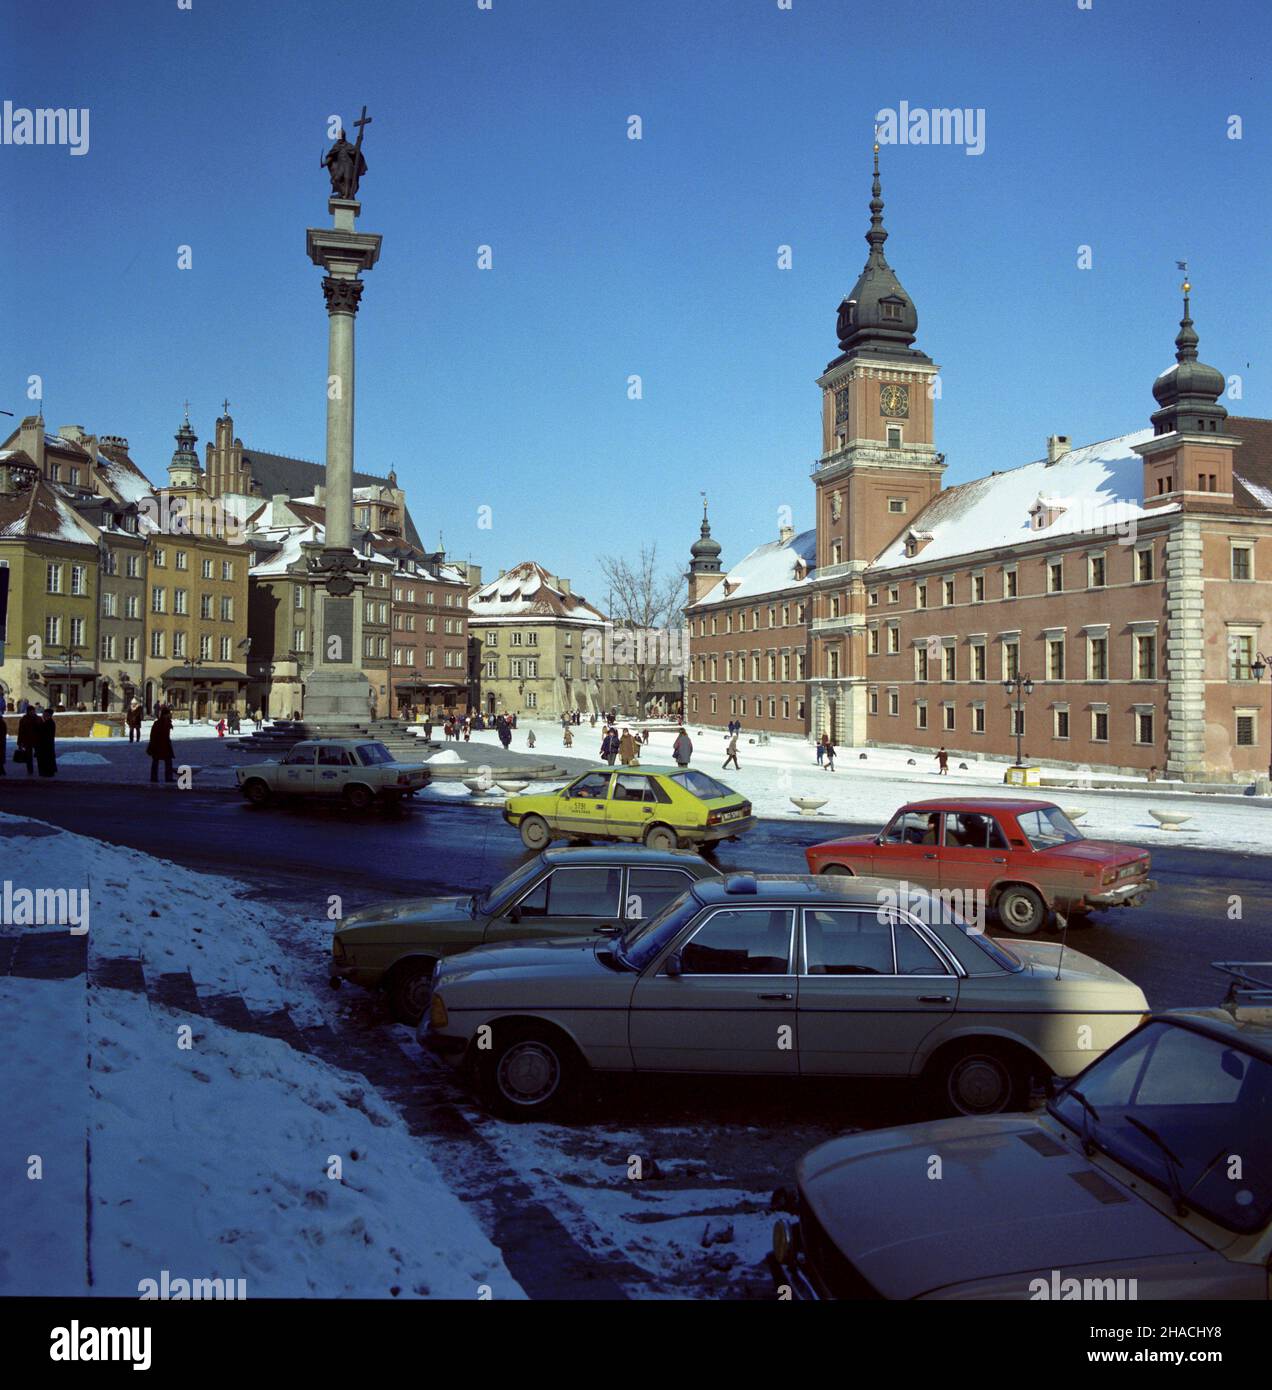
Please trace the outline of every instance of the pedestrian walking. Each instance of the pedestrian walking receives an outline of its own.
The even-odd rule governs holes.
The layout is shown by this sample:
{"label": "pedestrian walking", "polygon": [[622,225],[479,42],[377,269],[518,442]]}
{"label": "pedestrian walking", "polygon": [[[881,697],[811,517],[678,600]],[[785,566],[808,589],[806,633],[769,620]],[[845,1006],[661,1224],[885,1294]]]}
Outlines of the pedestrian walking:
{"label": "pedestrian walking", "polygon": [[174,753],[171,734],[172,728],[172,717],[170,709],[166,705],[161,707],[151,729],[146,751],[151,759],[150,783],[157,783],[159,764],[161,760],[165,765],[165,782],[173,782],[175,778],[173,769]]}
{"label": "pedestrian walking", "polygon": [[134,698],[130,703],[125,717],[125,721],[128,731],[128,739],[129,743],[140,741],[140,734],[142,719],[142,708],[140,702]]}
{"label": "pedestrian walking", "polygon": [[35,755],[40,777],[51,777],[56,775],[56,754],[55,750],[56,732],[54,713],[46,708],[41,716],[35,736]]}
{"label": "pedestrian walking", "polygon": [[618,745],[618,750],[620,761],[624,766],[628,766],[635,762],[637,757],[635,741],[629,729],[624,729]]}
{"label": "pedestrian walking", "polygon": [[612,766],[619,751],[620,739],[616,730],[607,726],[603,737],[601,750],[602,758],[608,765]]}
{"label": "pedestrian walking", "polygon": [[939,767],[939,775],[948,775],[948,766],[949,756],[943,745],[939,750],[936,756]]}
{"label": "pedestrian walking", "polygon": [[564,727],[563,736],[563,744],[566,749],[571,748],[573,744],[573,735],[571,727],[568,725]]}
{"label": "pedestrian walking", "polygon": [[260,731],[263,726],[263,711],[261,707],[257,707],[253,712],[253,720],[256,731]]}
{"label": "pedestrian walking", "polygon": [[505,751],[510,747],[512,740],[512,724],[505,718],[498,726],[498,736],[501,744]]}
{"label": "pedestrian walking", "polygon": [[833,772],[836,750],[830,738],[829,734],[823,735],[824,748],[823,761],[824,769]]}
{"label": "pedestrian walking", "polygon": [[693,745],[685,728],[681,725],[673,745],[673,759],[680,768],[688,767],[693,751]]}
{"label": "pedestrian walking", "polygon": [[824,737],[819,739],[816,744],[816,764],[820,767],[822,767],[825,749]]}
{"label": "pedestrian walking", "polygon": [[35,774],[35,749],[40,722],[36,709],[28,703],[18,724],[15,756],[14,760],[25,763],[29,777]]}
{"label": "pedestrian walking", "polygon": [[218,738],[224,738],[228,728],[224,715],[215,725]]}
{"label": "pedestrian walking", "polygon": [[533,750],[535,746],[535,734],[533,730],[529,730],[527,736],[527,748]]}
{"label": "pedestrian walking", "polygon": [[235,706],[229,713],[228,720],[230,732],[237,736],[241,731],[241,724],[239,712]]}
{"label": "pedestrian walking", "polygon": [[731,763],[734,768],[740,770],[737,753],[738,736],[735,731],[730,738],[726,747],[726,758],[722,768],[727,769]]}

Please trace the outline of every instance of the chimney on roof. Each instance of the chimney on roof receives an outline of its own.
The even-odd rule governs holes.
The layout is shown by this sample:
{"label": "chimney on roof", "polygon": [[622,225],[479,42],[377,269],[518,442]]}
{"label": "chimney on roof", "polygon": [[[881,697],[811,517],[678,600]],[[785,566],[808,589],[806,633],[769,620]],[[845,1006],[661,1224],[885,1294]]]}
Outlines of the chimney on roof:
{"label": "chimney on roof", "polygon": [[325,486],[321,484],[316,484],[314,490],[314,503],[318,506],[324,506],[325,490]]}
{"label": "chimney on roof", "polygon": [[790,542],[793,538],[795,533],[792,525],[788,524],[783,524],[779,529],[779,542],[784,545]]}
{"label": "chimney on roof", "polygon": [[56,432],[59,436],[70,441],[79,443],[85,440],[85,431],[82,425],[70,424],[60,426]]}
{"label": "chimney on roof", "polygon": [[565,578],[555,577],[554,581],[556,586],[560,592],[567,595],[571,594],[571,581]]}
{"label": "chimney on roof", "polygon": [[0,462],[0,497],[8,497],[15,496],[18,490],[17,485],[13,477],[11,469],[7,462]]}
{"label": "chimney on roof", "polygon": [[1070,451],[1071,445],[1070,437],[1066,435],[1052,435],[1047,438],[1047,465],[1049,466],[1055,463]]}
{"label": "chimney on roof", "polygon": [[18,448],[30,458],[35,466],[37,476],[41,478],[45,476],[46,461],[45,456],[45,444],[46,430],[42,416],[30,416],[23,419],[19,428]]}
{"label": "chimney on roof", "polygon": [[270,505],[269,518],[269,525],[276,527],[285,527],[293,524],[294,519],[289,513],[288,509],[289,499],[286,493],[272,494]]}

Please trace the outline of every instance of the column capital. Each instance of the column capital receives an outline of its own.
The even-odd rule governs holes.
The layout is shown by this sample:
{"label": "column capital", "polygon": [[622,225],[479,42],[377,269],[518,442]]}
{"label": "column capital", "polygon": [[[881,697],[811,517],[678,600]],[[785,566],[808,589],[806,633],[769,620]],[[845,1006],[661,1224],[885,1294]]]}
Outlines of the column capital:
{"label": "column capital", "polygon": [[358,278],[338,278],[331,276],[323,276],[322,287],[329,315],[341,313],[354,316],[357,312],[364,285]]}

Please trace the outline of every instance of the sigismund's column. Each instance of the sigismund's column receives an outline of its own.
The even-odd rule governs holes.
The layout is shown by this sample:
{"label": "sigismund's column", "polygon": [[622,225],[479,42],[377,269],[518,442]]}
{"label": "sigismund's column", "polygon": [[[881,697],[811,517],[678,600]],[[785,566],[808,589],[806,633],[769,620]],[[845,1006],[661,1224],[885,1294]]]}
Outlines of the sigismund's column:
{"label": "sigismund's column", "polygon": [[[309,258],[326,271],[322,282],[329,322],[325,499],[325,541],[309,555],[309,577],[315,604],[313,667],[305,678],[305,723],[323,726],[366,724],[371,712],[371,683],[359,668],[362,654],[362,601],[359,590],[368,580],[368,568],[352,546],[352,512],[355,394],[355,320],[363,287],[359,273],[371,269],[379,258],[382,236],[354,230],[361,206],[355,197],[333,193],[327,204],[334,223],[330,228],[308,228],[306,244]],[[347,145],[343,133],[330,155],[333,189],[338,185],[336,157],[344,157],[345,188],[356,191],[361,154],[361,133],[357,147]]]}

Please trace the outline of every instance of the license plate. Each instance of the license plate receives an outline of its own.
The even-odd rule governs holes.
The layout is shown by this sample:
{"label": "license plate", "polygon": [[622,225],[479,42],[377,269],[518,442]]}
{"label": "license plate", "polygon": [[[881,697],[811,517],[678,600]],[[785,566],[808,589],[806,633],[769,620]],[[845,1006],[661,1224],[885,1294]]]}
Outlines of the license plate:
{"label": "license plate", "polygon": [[730,821],[739,819],[743,817],[745,813],[740,810],[738,810],[722,814],[722,821]]}

